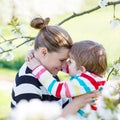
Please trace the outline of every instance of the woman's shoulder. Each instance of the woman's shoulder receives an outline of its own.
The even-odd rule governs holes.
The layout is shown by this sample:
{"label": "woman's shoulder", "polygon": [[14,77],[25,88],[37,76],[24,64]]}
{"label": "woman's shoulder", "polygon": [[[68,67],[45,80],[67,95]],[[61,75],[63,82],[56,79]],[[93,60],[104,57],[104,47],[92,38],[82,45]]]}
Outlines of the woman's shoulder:
{"label": "woman's shoulder", "polygon": [[16,75],[15,81],[16,85],[25,84],[31,84],[37,86],[40,84],[38,80],[39,79],[36,79],[34,75],[33,75],[31,70],[25,65],[27,64],[23,64],[22,66]]}

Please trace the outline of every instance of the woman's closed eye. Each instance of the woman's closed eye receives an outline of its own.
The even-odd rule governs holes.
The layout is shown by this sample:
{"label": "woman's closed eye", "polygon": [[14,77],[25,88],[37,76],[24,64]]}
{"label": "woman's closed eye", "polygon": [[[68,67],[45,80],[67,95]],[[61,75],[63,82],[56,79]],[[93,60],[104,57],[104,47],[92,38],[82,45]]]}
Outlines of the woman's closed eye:
{"label": "woman's closed eye", "polygon": [[60,59],[61,64],[62,63],[67,61],[67,59]]}

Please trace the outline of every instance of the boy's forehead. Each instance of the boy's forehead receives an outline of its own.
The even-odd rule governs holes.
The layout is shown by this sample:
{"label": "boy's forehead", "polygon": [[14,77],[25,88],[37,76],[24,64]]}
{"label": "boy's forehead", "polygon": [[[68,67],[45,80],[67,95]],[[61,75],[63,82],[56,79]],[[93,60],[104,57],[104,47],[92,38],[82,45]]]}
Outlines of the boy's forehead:
{"label": "boy's forehead", "polygon": [[70,51],[69,54],[69,58],[74,58],[74,56]]}

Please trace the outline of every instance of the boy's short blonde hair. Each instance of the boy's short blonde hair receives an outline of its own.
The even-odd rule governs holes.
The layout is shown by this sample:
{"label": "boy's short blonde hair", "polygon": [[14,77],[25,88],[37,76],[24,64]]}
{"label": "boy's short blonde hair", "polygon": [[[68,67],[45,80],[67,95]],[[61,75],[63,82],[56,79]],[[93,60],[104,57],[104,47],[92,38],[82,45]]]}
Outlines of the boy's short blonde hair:
{"label": "boy's short blonde hair", "polygon": [[104,74],[107,68],[107,58],[105,48],[100,44],[96,42],[89,40],[85,40],[83,41],[77,42],[74,44],[73,45],[70,52],[74,58],[76,62],[77,69],[80,69],[81,66],[83,66],[87,69],[85,70],[88,71],[97,75],[101,75]]}

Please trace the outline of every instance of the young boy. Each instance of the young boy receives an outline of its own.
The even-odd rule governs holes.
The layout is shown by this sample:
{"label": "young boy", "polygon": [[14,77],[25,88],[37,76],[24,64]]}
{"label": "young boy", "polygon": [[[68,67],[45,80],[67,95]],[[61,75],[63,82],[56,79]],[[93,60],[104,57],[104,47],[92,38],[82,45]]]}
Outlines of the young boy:
{"label": "young boy", "polygon": [[[76,96],[90,92],[98,89],[105,84],[106,79],[104,78],[105,72],[107,68],[107,60],[106,53],[104,47],[100,44],[93,41],[87,40],[83,41],[81,41],[73,44],[69,54],[68,67],[69,73],[71,77],[70,80],[66,81],[58,82],[46,69],[46,68],[41,65],[39,65],[40,63],[34,58],[32,59],[27,63],[28,67],[32,69],[33,71],[32,73],[34,74],[36,78],[38,78],[41,83],[46,87],[46,89],[56,97],[61,98],[72,98]],[[86,117],[87,114],[84,107],[82,110],[81,108],[78,112],[82,118]],[[95,110],[97,109],[96,106],[91,106],[92,109]]]}

